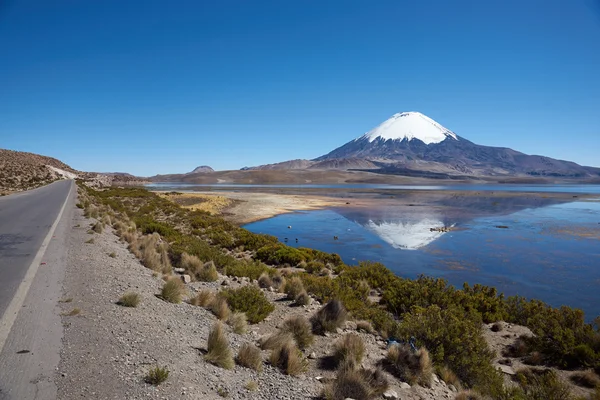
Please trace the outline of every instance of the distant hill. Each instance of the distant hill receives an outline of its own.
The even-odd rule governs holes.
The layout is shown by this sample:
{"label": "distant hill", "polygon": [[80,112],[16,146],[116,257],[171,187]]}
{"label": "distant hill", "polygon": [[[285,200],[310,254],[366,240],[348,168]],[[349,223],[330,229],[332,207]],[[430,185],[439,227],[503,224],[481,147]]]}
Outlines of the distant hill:
{"label": "distant hill", "polygon": [[79,172],[57,159],[32,153],[0,149],[0,191],[4,192],[26,190],[45,185],[59,179],[75,177]]}
{"label": "distant hill", "polygon": [[195,169],[190,172],[189,173],[189,174],[200,173],[209,173],[214,172],[214,169],[209,166],[204,165],[202,166],[196,167]]}

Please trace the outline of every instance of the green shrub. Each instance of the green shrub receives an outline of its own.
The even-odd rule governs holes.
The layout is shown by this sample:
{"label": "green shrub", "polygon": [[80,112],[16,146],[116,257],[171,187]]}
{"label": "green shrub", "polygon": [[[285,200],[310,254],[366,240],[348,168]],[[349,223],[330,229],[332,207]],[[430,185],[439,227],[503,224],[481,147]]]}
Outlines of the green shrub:
{"label": "green shrub", "polygon": [[137,307],[140,301],[140,297],[139,294],[133,292],[129,292],[120,297],[118,304],[123,306],[126,307]]}
{"label": "green shrub", "polygon": [[572,400],[569,385],[562,381],[555,371],[550,369],[544,370],[534,370],[527,368],[518,371],[515,378],[519,381],[526,397],[529,400]]}
{"label": "green shrub", "polygon": [[235,289],[228,289],[223,292],[223,296],[226,298],[227,302],[232,310],[245,313],[249,322],[253,324],[261,321],[269,315],[275,308],[269,301],[258,287],[252,285],[248,285]]}
{"label": "green shrub", "polygon": [[177,277],[173,277],[166,282],[163,286],[161,293],[161,298],[168,302],[175,303],[179,303],[181,302],[186,290],[184,285],[182,281]]}
{"label": "green shrub", "polygon": [[225,274],[230,276],[243,277],[247,277],[253,280],[258,279],[264,274],[268,272],[270,268],[264,264],[260,262],[252,262],[240,261],[236,263],[228,266],[227,266],[225,270]]}
{"label": "green shrub", "polygon": [[263,370],[262,359],[260,350],[254,344],[245,343],[241,346],[235,361],[240,365],[254,370],[259,372]]}
{"label": "green shrub", "polygon": [[156,386],[160,384],[165,381],[169,377],[169,372],[166,367],[162,367],[156,366],[149,371],[145,378],[145,382]]}
{"label": "green shrub", "polygon": [[209,333],[207,347],[208,351],[205,356],[205,360],[224,369],[232,369],[234,366],[234,361],[231,349],[224,331],[223,324],[219,321],[217,321]]}
{"label": "green shrub", "polygon": [[494,353],[489,350],[481,329],[481,321],[476,313],[466,313],[459,308],[453,307],[443,310],[438,306],[434,305],[426,308],[415,307],[411,312],[404,314],[403,319],[395,332],[395,336],[407,340],[413,336],[417,338],[418,345],[427,347],[435,364],[446,365],[454,371],[461,381],[485,394],[496,395],[502,391],[502,378],[492,365]]}

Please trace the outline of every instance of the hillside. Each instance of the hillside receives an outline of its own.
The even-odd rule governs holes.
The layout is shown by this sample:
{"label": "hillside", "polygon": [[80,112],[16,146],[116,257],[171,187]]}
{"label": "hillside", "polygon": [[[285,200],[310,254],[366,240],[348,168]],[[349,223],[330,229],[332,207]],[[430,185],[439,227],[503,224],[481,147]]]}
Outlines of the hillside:
{"label": "hillside", "polygon": [[45,185],[59,179],[66,177],[74,177],[78,172],[66,164],[54,158],[31,153],[0,149],[0,192],[6,192],[26,190]]}

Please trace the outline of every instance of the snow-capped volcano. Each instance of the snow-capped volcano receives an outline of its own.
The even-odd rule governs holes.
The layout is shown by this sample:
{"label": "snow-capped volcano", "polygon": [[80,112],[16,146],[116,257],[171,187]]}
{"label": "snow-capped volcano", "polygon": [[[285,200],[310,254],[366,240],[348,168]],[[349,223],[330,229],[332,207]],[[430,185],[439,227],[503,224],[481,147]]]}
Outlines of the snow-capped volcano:
{"label": "snow-capped volcano", "polygon": [[416,138],[426,144],[439,143],[448,138],[458,140],[457,136],[452,132],[430,118],[418,112],[403,112],[395,114],[390,118],[375,128],[356,140],[364,138],[371,142],[378,139],[383,141],[392,140],[406,140],[410,141]]}

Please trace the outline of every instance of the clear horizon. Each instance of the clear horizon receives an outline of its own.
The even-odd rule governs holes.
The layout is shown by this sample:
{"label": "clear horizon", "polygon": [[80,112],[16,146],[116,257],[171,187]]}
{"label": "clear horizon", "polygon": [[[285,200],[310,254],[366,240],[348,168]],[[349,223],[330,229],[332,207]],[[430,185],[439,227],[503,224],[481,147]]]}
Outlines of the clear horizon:
{"label": "clear horizon", "polygon": [[600,168],[600,7],[595,1],[551,1],[455,2],[339,1],[291,3],[264,1],[182,2],[175,5],[154,0],[86,2],[37,0],[29,2],[9,2],[0,4],[0,80],[0,147],[52,156],[82,171],[126,172],[141,176],[187,172],[203,164],[222,171],[301,158],[314,159],[360,136],[399,111],[419,111],[464,138],[481,145],[507,147],[529,154],[538,154]]}

